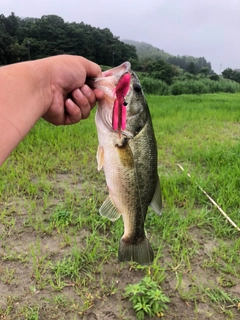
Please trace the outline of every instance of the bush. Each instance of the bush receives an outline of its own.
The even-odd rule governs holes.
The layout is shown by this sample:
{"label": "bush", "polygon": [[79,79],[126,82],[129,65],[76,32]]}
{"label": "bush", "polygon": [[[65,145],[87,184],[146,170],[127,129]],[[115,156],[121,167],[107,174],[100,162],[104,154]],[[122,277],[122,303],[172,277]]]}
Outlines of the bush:
{"label": "bush", "polygon": [[214,73],[210,75],[209,78],[210,80],[219,81],[220,79],[219,75],[218,75],[215,73]]}
{"label": "bush", "polygon": [[148,94],[163,95],[168,95],[169,93],[169,87],[165,82],[161,80],[155,79],[149,77],[145,77],[141,79],[141,84],[144,92]]}
{"label": "bush", "polygon": [[172,85],[167,85],[164,81],[147,76],[143,73],[138,73],[139,78],[144,92],[148,94],[161,95],[166,95],[197,94],[213,93],[220,92],[224,92],[233,93],[240,92],[240,84],[234,81],[220,77],[216,73],[205,77],[203,74],[193,75],[189,73],[184,73],[179,76],[174,78]]}

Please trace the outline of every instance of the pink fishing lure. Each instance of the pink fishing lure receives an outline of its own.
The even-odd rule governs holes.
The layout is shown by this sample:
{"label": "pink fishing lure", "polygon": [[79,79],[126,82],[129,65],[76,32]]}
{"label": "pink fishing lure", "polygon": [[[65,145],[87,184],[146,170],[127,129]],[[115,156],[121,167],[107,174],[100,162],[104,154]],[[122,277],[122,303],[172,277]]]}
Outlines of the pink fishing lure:
{"label": "pink fishing lure", "polygon": [[127,114],[126,108],[125,99],[124,99],[129,89],[130,85],[131,76],[130,73],[125,73],[120,79],[117,85],[115,90],[116,98],[114,102],[113,112],[112,125],[114,130],[118,130],[118,131],[120,135],[121,130],[124,130],[126,126],[126,112]]}

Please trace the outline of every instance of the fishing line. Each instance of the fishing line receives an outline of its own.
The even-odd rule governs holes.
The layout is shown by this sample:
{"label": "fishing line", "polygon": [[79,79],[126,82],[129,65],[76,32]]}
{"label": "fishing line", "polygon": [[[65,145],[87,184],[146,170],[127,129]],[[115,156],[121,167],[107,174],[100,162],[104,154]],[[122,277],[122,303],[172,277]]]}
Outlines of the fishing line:
{"label": "fishing line", "polygon": [[[223,210],[208,194],[196,181],[195,183],[199,189],[203,192],[212,203],[222,214],[232,225],[233,226],[239,231],[240,231],[240,229],[231,219]],[[177,164],[178,167],[184,172],[185,172],[184,168],[179,164]],[[187,176],[191,179],[191,175],[188,173],[187,172]]]}

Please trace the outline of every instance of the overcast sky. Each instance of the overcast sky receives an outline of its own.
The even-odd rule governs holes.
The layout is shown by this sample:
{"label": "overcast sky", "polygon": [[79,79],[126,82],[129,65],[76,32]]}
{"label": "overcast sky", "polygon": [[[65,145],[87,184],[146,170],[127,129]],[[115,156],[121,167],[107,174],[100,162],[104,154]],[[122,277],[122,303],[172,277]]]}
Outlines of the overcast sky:
{"label": "overcast sky", "polygon": [[207,61],[210,61],[215,72],[219,73],[228,67],[235,69],[240,67],[240,0],[119,0],[37,0],[33,1],[27,0],[0,0],[0,13],[9,16],[13,11],[17,16],[24,17],[34,17],[39,18],[43,15],[55,14],[61,17],[66,21],[71,22],[83,22],[92,26],[101,28],[109,28],[113,34],[121,39],[129,39],[149,43],[156,47],[174,55],[191,55],[195,57],[205,57]]}

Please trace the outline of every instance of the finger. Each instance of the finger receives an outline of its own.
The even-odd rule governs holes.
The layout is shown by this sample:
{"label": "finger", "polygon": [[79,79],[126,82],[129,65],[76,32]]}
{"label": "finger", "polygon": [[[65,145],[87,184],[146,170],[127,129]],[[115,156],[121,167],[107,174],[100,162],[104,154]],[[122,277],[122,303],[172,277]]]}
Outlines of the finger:
{"label": "finger", "polygon": [[65,124],[73,124],[78,122],[83,118],[81,110],[71,99],[67,99],[65,102],[65,106],[67,114],[65,120]]}
{"label": "finger", "polygon": [[94,92],[88,85],[84,84],[80,89],[83,94],[88,100],[90,104],[91,108],[91,109],[95,106],[96,102],[96,98]]}
{"label": "finger", "polygon": [[[86,119],[89,115],[91,110],[91,106],[89,101],[87,97],[83,94],[82,90],[78,89],[75,89],[72,93],[73,102],[81,109],[82,117],[84,119]],[[95,101],[95,96],[94,99]],[[92,97],[91,99],[93,99]]]}
{"label": "finger", "polygon": [[95,89],[93,90],[97,101],[103,99],[104,95],[104,92],[102,90],[98,89]]}

